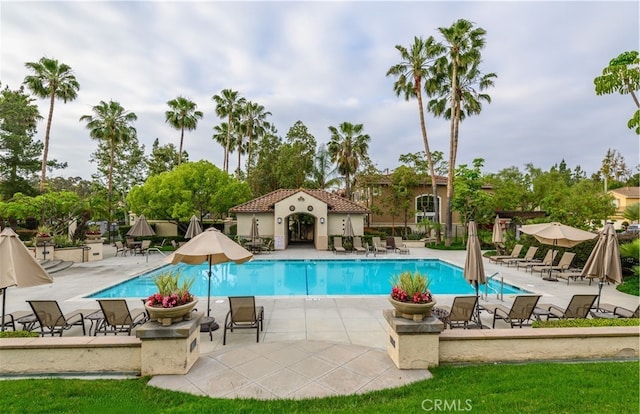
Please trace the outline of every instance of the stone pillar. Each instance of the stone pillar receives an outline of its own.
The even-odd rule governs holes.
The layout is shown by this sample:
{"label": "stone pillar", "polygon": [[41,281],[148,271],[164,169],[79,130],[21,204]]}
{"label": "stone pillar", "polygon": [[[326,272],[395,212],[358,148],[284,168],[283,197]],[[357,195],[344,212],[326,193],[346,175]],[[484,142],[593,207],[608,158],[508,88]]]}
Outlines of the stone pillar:
{"label": "stone pillar", "polygon": [[423,320],[418,322],[408,319],[394,317],[394,313],[392,309],[384,309],[383,315],[388,324],[389,343],[387,345],[387,351],[390,358],[399,369],[427,369],[431,367],[439,365],[439,334],[444,329],[444,325],[439,319],[434,316],[427,317]]}
{"label": "stone pillar", "polygon": [[85,252],[85,261],[91,262],[101,260],[103,259],[103,242],[102,238],[94,240],[87,239],[85,242],[87,249]]}
{"label": "stone pillar", "polygon": [[200,323],[204,313],[195,312],[190,320],[185,320],[165,327],[154,321],[149,321],[137,329],[136,336],[142,340],[141,353],[141,375],[180,374],[186,374],[199,357]]}

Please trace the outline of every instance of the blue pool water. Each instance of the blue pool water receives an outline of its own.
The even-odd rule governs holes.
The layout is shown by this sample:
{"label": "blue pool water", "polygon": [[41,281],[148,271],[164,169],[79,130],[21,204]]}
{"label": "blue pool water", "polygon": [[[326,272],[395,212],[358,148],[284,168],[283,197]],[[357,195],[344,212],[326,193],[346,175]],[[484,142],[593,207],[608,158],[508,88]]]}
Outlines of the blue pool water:
{"label": "blue pool water", "polygon": [[[431,293],[462,295],[475,293],[475,289],[464,279],[462,269],[438,260],[381,260],[255,260],[239,265],[232,263],[219,264],[212,267],[211,292],[213,296],[240,296],[244,295],[263,296],[350,295],[377,295],[390,294],[390,276],[405,271],[418,271],[429,276]],[[180,270],[183,278],[194,277],[195,281],[191,291],[194,295],[202,297],[207,295],[208,264],[196,265],[177,264],[165,266],[91,295],[90,298],[145,298],[157,291],[153,281],[154,275],[167,270]],[[504,294],[516,294],[527,292],[506,284]],[[499,289],[498,284],[492,281],[489,287]]]}

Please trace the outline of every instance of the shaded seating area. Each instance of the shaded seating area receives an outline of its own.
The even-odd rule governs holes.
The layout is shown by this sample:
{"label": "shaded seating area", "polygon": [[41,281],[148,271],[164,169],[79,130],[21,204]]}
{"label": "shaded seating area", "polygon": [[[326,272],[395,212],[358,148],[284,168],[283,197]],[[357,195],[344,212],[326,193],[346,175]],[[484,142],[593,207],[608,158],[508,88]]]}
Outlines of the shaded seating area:
{"label": "shaded seating area", "polygon": [[525,325],[528,325],[533,316],[534,310],[541,296],[539,295],[517,295],[510,309],[500,304],[491,304],[483,305],[483,309],[494,315],[493,316],[492,328],[495,328],[496,320],[500,319],[510,324],[511,328],[517,326],[521,328]]}
{"label": "shaded seating area", "polygon": [[535,254],[537,253],[538,247],[532,246],[530,246],[525,254],[522,258],[518,257],[519,258],[504,259],[502,263],[506,263],[509,268],[512,265],[516,266],[520,263],[527,263],[535,259]]}
{"label": "shaded seating area", "polygon": [[84,316],[96,312],[96,309],[80,309],[67,314],[63,313],[57,301],[53,300],[31,300],[27,301],[32,309],[36,317],[39,324],[40,332],[41,336],[49,334],[53,336],[57,334],[62,337],[63,332],[75,326],[82,326],[83,335],[86,335],[85,321]]}
{"label": "shaded seating area", "polygon": [[588,315],[596,300],[598,295],[592,294],[575,294],[572,298],[566,308],[562,308],[556,305],[550,304],[539,304],[537,307],[543,310],[548,319],[556,318],[557,319],[568,319],[587,318]]}
{"label": "shaded seating area", "polygon": [[126,301],[122,299],[100,299],[98,302],[100,306],[102,314],[102,319],[98,321],[94,333],[95,336],[97,333],[110,334],[126,333],[130,335],[133,328],[147,321],[148,317],[144,309],[138,308],[130,311]]}
{"label": "shaded seating area", "polygon": [[557,250],[549,249],[542,260],[538,259],[533,259],[529,261],[525,262],[517,262],[517,269],[520,269],[522,267],[527,271],[531,269],[535,266],[543,266],[547,267],[551,266],[557,254]]}
{"label": "shaded seating area", "polygon": [[516,244],[512,250],[511,254],[507,255],[503,255],[489,256],[488,258],[491,262],[498,263],[502,265],[506,260],[511,259],[515,259],[519,258],[519,256],[523,248],[523,244]]}
{"label": "shaded seating area", "polygon": [[532,266],[531,271],[532,273],[538,271],[541,275],[547,272],[561,272],[566,270],[570,268],[574,258],[576,254],[572,252],[564,252],[559,261],[556,265],[548,266],[540,265]]}
{"label": "shaded seating area", "polygon": [[228,297],[229,301],[230,309],[225,318],[223,337],[223,345],[226,345],[227,330],[233,331],[235,329],[256,329],[256,342],[259,342],[259,337],[260,333],[263,329],[264,313],[264,306],[255,306],[255,296],[236,296],[234,297]]}
{"label": "shaded seating area", "polygon": [[478,314],[476,310],[478,303],[478,296],[458,296],[455,297],[451,306],[439,306],[439,309],[449,313],[447,318],[445,328],[448,324],[449,329],[458,328],[468,329],[473,328],[480,328],[481,326],[480,322],[476,318]]}

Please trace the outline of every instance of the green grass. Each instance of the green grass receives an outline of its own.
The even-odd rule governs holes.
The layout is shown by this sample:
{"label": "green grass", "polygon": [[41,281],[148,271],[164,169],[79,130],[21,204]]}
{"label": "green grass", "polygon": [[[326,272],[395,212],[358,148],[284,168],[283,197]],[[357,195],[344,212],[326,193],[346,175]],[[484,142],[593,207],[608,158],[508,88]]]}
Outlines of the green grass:
{"label": "green grass", "polygon": [[556,328],[579,327],[603,327],[614,326],[618,327],[623,326],[636,326],[640,325],[640,319],[634,318],[617,318],[613,319],[605,318],[580,318],[576,319],[567,319],[534,321],[531,326],[534,328]]}
{"label": "green grass", "polygon": [[623,283],[616,287],[618,291],[632,295],[640,296],[640,276],[629,276],[624,278]]}
{"label": "green grass", "polygon": [[154,388],[146,385],[147,378],[123,380],[93,380],[33,379],[0,381],[0,405],[3,413],[211,413],[412,413],[424,412],[423,406],[433,412],[436,403],[454,405],[460,411],[479,413],[623,413],[638,412],[640,377],[638,361],[630,362],[550,363],[464,366],[444,366],[430,369],[435,378],[405,386],[366,394],[297,401],[287,400],[262,401],[214,399]]}

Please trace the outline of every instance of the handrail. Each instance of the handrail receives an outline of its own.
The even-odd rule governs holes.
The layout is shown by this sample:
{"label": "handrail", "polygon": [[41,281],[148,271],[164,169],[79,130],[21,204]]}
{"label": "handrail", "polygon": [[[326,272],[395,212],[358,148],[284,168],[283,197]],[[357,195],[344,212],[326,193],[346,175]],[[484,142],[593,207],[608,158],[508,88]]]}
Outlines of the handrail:
{"label": "handrail", "polygon": [[503,301],[504,287],[504,281],[503,277],[500,272],[495,272],[495,273],[486,278],[487,279],[485,285],[485,293],[484,297],[486,301],[488,298],[488,291],[489,281],[492,280],[498,276],[500,277],[500,290],[498,294],[496,291],[496,297],[501,301]]}

